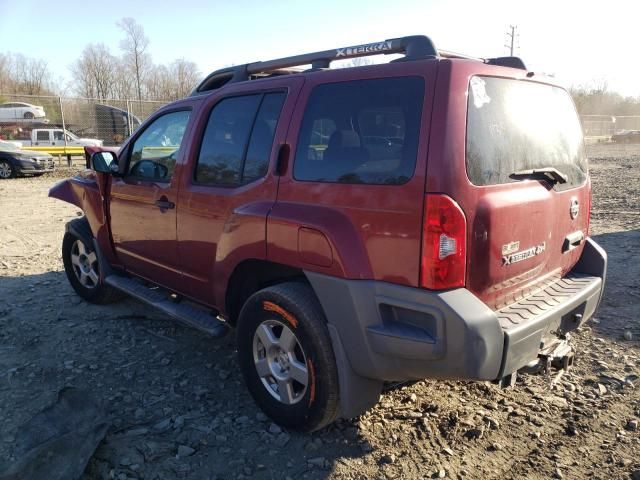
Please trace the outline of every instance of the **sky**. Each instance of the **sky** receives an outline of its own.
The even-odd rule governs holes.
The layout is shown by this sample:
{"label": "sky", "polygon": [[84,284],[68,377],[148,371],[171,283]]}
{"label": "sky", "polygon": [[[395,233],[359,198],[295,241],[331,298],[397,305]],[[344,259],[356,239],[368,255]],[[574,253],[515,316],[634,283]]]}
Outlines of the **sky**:
{"label": "sky", "polygon": [[80,1],[0,0],[0,52],[18,53],[46,60],[57,81],[64,83],[70,78],[69,68],[88,43],[105,43],[116,55],[123,35],[115,23],[123,17],[132,17],[143,26],[150,41],[149,51],[155,63],[169,63],[177,58],[184,58],[197,64],[203,75],[221,67],[307,52],[360,44],[409,35],[428,34],[438,48],[484,57],[506,55],[508,25],[518,25],[517,52],[531,71],[552,74],[568,86],[606,81],[609,89],[631,96],[640,96],[640,57],[637,50],[640,45],[640,2],[636,0],[583,1],[563,0],[472,0],[466,1],[418,0],[325,0],[312,2],[239,0],[227,1],[182,0],[174,2],[139,0]]}

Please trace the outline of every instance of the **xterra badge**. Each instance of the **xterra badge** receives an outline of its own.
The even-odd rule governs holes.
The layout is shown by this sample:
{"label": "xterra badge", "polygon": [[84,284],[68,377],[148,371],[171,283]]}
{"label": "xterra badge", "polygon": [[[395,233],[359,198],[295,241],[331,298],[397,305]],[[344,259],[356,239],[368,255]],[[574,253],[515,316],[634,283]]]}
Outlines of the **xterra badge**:
{"label": "xterra badge", "polygon": [[[527,259],[538,255],[544,252],[546,246],[545,242],[538,245],[522,251],[508,255],[503,255],[502,260],[504,265],[510,265]],[[503,247],[503,252],[507,246],[513,244],[508,244]]]}

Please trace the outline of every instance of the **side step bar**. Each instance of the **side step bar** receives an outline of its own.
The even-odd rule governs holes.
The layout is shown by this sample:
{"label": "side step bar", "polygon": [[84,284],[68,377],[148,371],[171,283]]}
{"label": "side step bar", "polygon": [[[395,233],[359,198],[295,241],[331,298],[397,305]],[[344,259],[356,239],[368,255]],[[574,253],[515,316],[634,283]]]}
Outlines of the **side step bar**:
{"label": "side step bar", "polygon": [[145,286],[136,280],[118,275],[112,274],[105,278],[105,283],[129,295],[154,307],[183,323],[191,327],[204,332],[216,338],[220,338],[228,333],[228,326],[223,322],[202,310],[187,304],[176,303],[161,293]]}

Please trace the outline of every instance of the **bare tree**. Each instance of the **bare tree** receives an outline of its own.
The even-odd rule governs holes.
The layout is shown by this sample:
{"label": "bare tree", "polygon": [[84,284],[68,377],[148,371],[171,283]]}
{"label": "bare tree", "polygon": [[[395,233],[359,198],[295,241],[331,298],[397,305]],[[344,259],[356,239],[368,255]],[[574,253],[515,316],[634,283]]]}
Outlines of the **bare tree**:
{"label": "bare tree", "polygon": [[96,44],[89,44],[83,51],[80,59],[75,62],[72,67],[72,74],[79,94],[88,97],[93,97],[101,99],[108,98],[113,95],[113,89],[115,74],[117,67],[117,60],[110,52],[107,46],[101,43]]}
{"label": "bare tree", "polygon": [[201,75],[195,63],[182,58],[174,61],[170,67],[172,77],[175,83],[172,98],[183,98],[190,94],[196,86],[199,80]]}
{"label": "bare tree", "polygon": [[142,85],[144,76],[151,63],[150,56],[146,53],[149,43],[149,41],[144,32],[143,27],[136,22],[133,18],[125,17],[120,20],[117,24],[120,29],[125,33],[125,38],[121,41],[120,46],[124,53],[124,57],[134,74],[136,84],[138,100],[142,100]]}

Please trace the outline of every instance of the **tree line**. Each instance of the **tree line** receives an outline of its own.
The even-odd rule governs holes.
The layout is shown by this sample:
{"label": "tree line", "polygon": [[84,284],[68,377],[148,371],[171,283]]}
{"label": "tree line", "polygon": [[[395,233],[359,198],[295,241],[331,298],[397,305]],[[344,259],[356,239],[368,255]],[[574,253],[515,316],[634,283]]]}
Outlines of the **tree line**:
{"label": "tree line", "polygon": [[[46,61],[20,54],[0,53],[0,93],[31,95],[65,95],[69,94],[100,99],[128,99],[169,101],[185,97],[192,91],[202,77],[195,63],[181,58],[167,64],[155,64],[148,51],[149,41],[142,26],[132,18],[126,17],[115,24],[123,32],[118,52],[114,53],[105,43],[91,43],[84,48],[80,56],[70,67],[71,83],[63,90],[58,88]],[[606,81],[601,80],[585,85],[569,88],[580,115],[640,115],[640,97],[625,97],[609,89]],[[370,64],[370,59],[356,58],[342,66],[358,66]]]}
{"label": "tree line", "polygon": [[131,18],[123,18],[117,24],[123,35],[119,45],[119,52],[115,53],[105,43],[90,43],[83,50],[79,58],[69,66],[71,83],[63,89],[58,88],[46,61],[28,57],[22,54],[0,53],[0,93],[30,95],[66,95],[70,94],[103,100],[110,99],[160,100],[167,101],[183,98],[189,94],[201,79],[201,74],[196,64],[183,58],[177,59],[168,64],[155,64],[148,51],[149,41],[142,26]]}

